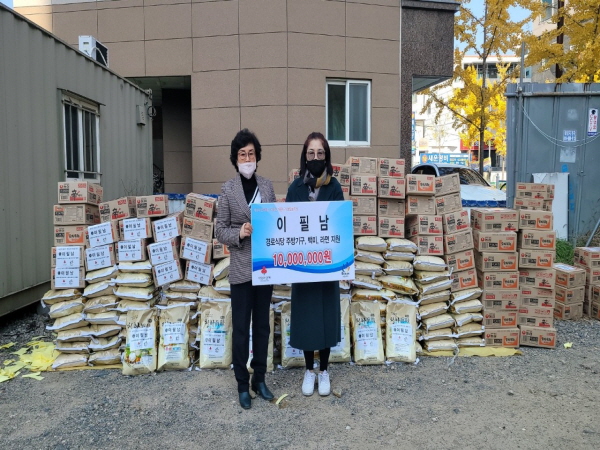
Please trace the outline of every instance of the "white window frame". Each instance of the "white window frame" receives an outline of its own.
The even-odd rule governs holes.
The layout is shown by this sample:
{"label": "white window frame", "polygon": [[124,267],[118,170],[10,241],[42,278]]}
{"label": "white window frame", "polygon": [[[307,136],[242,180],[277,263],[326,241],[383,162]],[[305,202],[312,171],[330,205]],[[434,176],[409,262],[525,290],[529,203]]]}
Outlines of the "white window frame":
{"label": "white window frame", "polygon": [[[345,140],[328,140],[330,146],[335,147],[346,147],[355,146],[366,147],[370,146],[371,138],[371,80],[342,79],[327,79],[325,93],[326,109],[325,113],[326,131],[326,138],[329,134],[328,111],[329,110],[328,99],[328,87],[331,85],[345,85],[345,102],[346,106],[345,111]],[[349,101],[350,85],[367,85],[367,141],[350,141],[349,136],[350,136],[349,123],[350,116],[349,107]]]}
{"label": "white window frame", "polygon": [[[62,105],[64,153],[64,166],[65,180],[80,180],[94,182],[101,182],[100,153],[100,116],[99,105],[69,93],[63,93],[62,98]],[[79,166],[78,170],[68,170],[67,167],[68,156],[67,151],[67,121],[65,109],[65,105],[69,105],[77,109],[78,142],[77,142],[79,157]],[[96,162],[96,171],[91,172],[87,172],[83,170],[85,158],[84,139],[84,111],[93,114],[95,118],[95,153],[94,158]],[[77,177],[70,176],[72,172],[77,172]],[[89,176],[85,177],[86,173],[87,175],[94,174],[93,178]]]}

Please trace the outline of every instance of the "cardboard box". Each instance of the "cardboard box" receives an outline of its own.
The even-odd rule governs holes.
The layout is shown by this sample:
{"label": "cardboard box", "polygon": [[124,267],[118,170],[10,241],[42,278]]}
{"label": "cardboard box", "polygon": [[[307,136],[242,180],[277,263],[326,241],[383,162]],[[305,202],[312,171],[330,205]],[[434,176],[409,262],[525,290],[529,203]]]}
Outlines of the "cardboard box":
{"label": "cardboard box", "polygon": [[59,246],[57,247],[52,247],[51,252],[51,268],[75,268],[84,266],[85,260],[84,246]]}
{"label": "cardboard box", "polygon": [[461,271],[451,273],[450,277],[452,281],[451,290],[453,292],[477,287],[477,275],[475,269],[471,269],[467,270]]}
{"label": "cardboard box", "polygon": [[185,203],[184,215],[188,217],[206,220],[212,220],[216,206],[216,198],[200,194],[191,193],[186,196]]}
{"label": "cardboard box", "polygon": [[377,177],[373,175],[359,175],[353,174],[351,177],[351,181],[350,192],[352,196],[361,195],[376,196],[378,187]]}
{"label": "cardboard box", "polygon": [[341,186],[342,191],[344,199],[345,200],[350,200],[350,186]]}
{"label": "cardboard box", "polygon": [[520,249],[536,249],[555,250],[556,246],[556,233],[553,231],[529,230],[525,230],[519,233],[519,239],[518,244]]}
{"label": "cardboard box", "polygon": [[583,303],[585,299],[585,286],[581,286],[577,287],[567,288],[560,286],[555,286],[555,297],[556,301],[565,304],[570,304]]}
{"label": "cardboard box", "polygon": [[169,215],[168,195],[153,195],[151,196],[142,196],[136,197],[136,216],[139,218],[152,217],[161,217]]}
{"label": "cardboard box", "polygon": [[555,299],[555,291],[550,289],[545,289],[530,287],[525,286],[520,288],[521,294],[521,305],[527,307],[539,307],[554,308],[556,302]]}
{"label": "cardboard box", "polygon": [[436,214],[444,214],[461,211],[462,209],[462,201],[460,193],[454,193],[446,195],[435,197],[436,205]]}
{"label": "cardboard box", "polygon": [[585,297],[593,302],[595,302],[600,303],[600,285],[593,285],[591,286],[585,286]]}
{"label": "cardboard box", "polygon": [[527,346],[545,348],[555,348],[557,343],[557,331],[553,328],[530,327],[522,325],[520,328],[520,342],[522,346]]}
{"label": "cardboard box", "polygon": [[200,263],[195,261],[187,261],[186,268],[185,279],[191,281],[199,283],[203,285],[211,285],[213,280],[213,266],[209,264]]}
{"label": "cardboard box", "polygon": [[584,313],[583,308],[584,303],[583,302],[572,304],[563,304],[557,302],[554,308],[554,319],[561,320],[577,320],[583,318]]}
{"label": "cardboard box", "polygon": [[188,218],[184,217],[183,220],[182,231],[182,235],[191,237],[209,242],[211,242],[213,238],[213,222],[199,219]]}
{"label": "cardboard box", "polygon": [[484,315],[483,323],[485,327],[487,334],[488,329],[501,328],[513,328],[517,326],[518,320],[519,311],[507,310],[492,310],[488,311],[486,310],[483,315]]}
{"label": "cardboard box", "polygon": [[517,348],[519,347],[519,343],[520,332],[518,328],[508,328],[504,329],[495,329],[485,330],[484,334],[485,344],[488,347],[494,347]]}
{"label": "cardboard box", "polygon": [[180,256],[181,258],[202,263],[209,264],[212,256],[212,244],[189,237],[184,237],[181,239]]}
{"label": "cardboard box", "polygon": [[406,182],[404,178],[388,177],[379,177],[378,184],[378,196],[382,198],[401,199],[405,199],[406,195]]}
{"label": "cardboard box", "polygon": [[514,271],[518,271],[518,255],[516,252],[512,253],[482,252],[475,252],[475,264],[477,269],[482,272],[493,272]]}
{"label": "cardboard box", "polygon": [[86,233],[86,247],[93,248],[108,245],[112,243],[120,241],[119,225],[119,221],[111,221],[95,225],[89,226]]}
{"label": "cardboard box", "polygon": [[152,223],[150,218],[137,218],[135,219],[127,219],[121,220],[119,225],[122,240],[136,240],[149,238],[153,237],[152,227]]}
{"label": "cardboard box", "polygon": [[450,254],[465,251],[473,248],[474,244],[473,240],[472,231],[471,229],[467,229],[469,230],[461,231],[456,233],[444,235],[444,249],[446,254]]}
{"label": "cardboard box", "polygon": [[218,259],[222,259],[230,256],[230,252],[227,245],[223,244],[216,239],[213,239],[212,242],[213,253],[212,255],[213,259],[217,260]]}
{"label": "cardboard box", "polygon": [[99,205],[102,201],[103,189],[99,184],[83,181],[58,182],[58,204],[79,203],[86,203],[94,205]]}
{"label": "cardboard box", "polygon": [[483,273],[478,271],[477,274],[479,287],[485,290],[515,290],[519,288],[519,272],[487,272]]}
{"label": "cardboard box", "polygon": [[520,290],[484,290],[480,299],[484,307],[485,311],[507,310],[518,311],[520,306],[520,296],[521,298]]}
{"label": "cardboard box", "polygon": [[514,253],[517,249],[517,233],[508,231],[502,232],[483,232],[475,229],[473,233],[474,247],[478,252],[501,252]]}
{"label": "cardboard box", "polygon": [[346,160],[346,165],[351,165],[351,174],[361,174],[377,176],[378,174],[378,159],[369,157],[349,157],[347,161]]}
{"label": "cardboard box", "polygon": [[454,193],[460,193],[460,178],[458,173],[454,173],[454,174],[436,177],[435,182],[435,196],[443,196]]}
{"label": "cardboard box", "polygon": [[528,269],[526,268],[540,269],[553,268],[555,259],[556,252],[551,250],[544,250],[522,249],[519,252],[519,268]]}
{"label": "cardboard box", "polygon": [[117,244],[117,258],[118,262],[133,262],[144,261],[148,260],[148,253],[147,251],[148,239],[140,239],[138,240],[119,241]]}
{"label": "cardboard box", "polygon": [[117,263],[115,250],[117,245],[113,244],[109,244],[109,245],[91,248],[87,248],[85,252],[86,256],[85,259],[87,272],[113,266]]}
{"label": "cardboard box", "polygon": [[54,246],[68,246],[73,245],[78,246],[82,246],[86,245],[87,239],[87,225],[72,225],[68,226],[54,226]]}
{"label": "cardboard box", "polygon": [[350,199],[353,204],[353,215],[377,215],[377,197],[373,196],[351,196]]}
{"label": "cardboard box", "polygon": [[166,241],[149,244],[147,248],[150,262],[153,266],[171,261],[178,260],[179,258],[180,238],[174,238]]}
{"label": "cardboard box", "polygon": [[117,220],[136,217],[136,197],[131,196],[129,197],[123,197],[111,201],[100,203],[99,208],[100,219],[102,223],[108,222],[112,220]]}
{"label": "cardboard box", "polygon": [[450,234],[458,232],[467,230],[471,228],[469,218],[469,211],[461,209],[462,210],[446,214],[442,214],[442,221],[444,234]]}
{"label": "cardboard box", "polygon": [[442,257],[447,264],[450,270],[455,271],[459,271],[471,269],[475,268],[474,250],[467,250],[460,252],[446,255],[442,256]]}
{"label": "cardboard box", "polygon": [[574,251],[574,261],[576,265],[581,266],[587,267],[591,268],[600,267],[600,247],[576,247]]}
{"label": "cardboard box", "polygon": [[586,277],[586,285],[593,285],[600,284],[600,267],[593,268],[585,267]]}
{"label": "cardboard box", "polygon": [[436,215],[435,198],[433,197],[422,196],[412,195],[407,196],[405,201],[406,211],[405,210],[406,215],[424,214],[431,215]]}
{"label": "cardboard box", "polygon": [[333,172],[333,177],[337,179],[340,184],[346,186],[350,186],[351,182],[350,178],[351,174],[351,166],[349,165],[332,164]]}
{"label": "cardboard box", "polygon": [[152,269],[154,281],[155,286],[158,287],[166,285],[183,279],[183,275],[180,264],[179,260],[174,260],[153,267]]}
{"label": "cardboard box", "polygon": [[522,310],[519,311],[519,315],[518,322],[519,326],[535,327],[546,328],[552,328],[554,324],[553,322],[554,320],[554,309],[548,308],[544,308],[544,310],[547,310],[550,315],[546,317],[541,317],[529,315],[522,312]]}
{"label": "cardboard box", "polygon": [[75,267],[71,268],[51,268],[51,289],[62,289],[85,288],[86,284],[85,279],[85,269],[82,267]]}
{"label": "cardboard box", "polygon": [[[547,318],[553,318],[553,312],[554,308],[552,307],[525,306],[521,305],[519,308],[519,314],[526,317]],[[541,324],[541,326],[550,326],[545,322]],[[530,326],[540,326],[540,325],[533,325]],[[522,324],[527,325],[527,322]]]}
{"label": "cardboard box", "polygon": [[412,215],[406,219],[406,229],[408,236],[425,235],[436,235],[443,236],[442,216],[432,215]]}
{"label": "cardboard box", "polygon": [[68,204],[64,205],[54,205],[53,211],[54,225],[91,225],[100,223],[100,219],[99,210],[97,206],[86,204]]}
{"label": "cardboard box", "polygon": [[549,184],[531,183],[516,183],[516,188],[515,197],[518,198],[532,199],[543,200],[552,200],[554,197],[554,185]]}
{"label": "cardboard box", "polygon": [[499,232],[518,231],[518,212],[515,210],[500,208],[476,208],[471,210],[471,225],[474,229],[485,232]]}
{"label": "cardboard box", "polygon": [[555,271],[552,267],[548,269],[521,269],[519,272],[519,282],[522,287],[535,287],[545,289],[555,289]]}
{"label": "cardboard box", "polygon": [[364,235],[371,236],[377,236],[378,230],[378,220],[376,215],[367,216],[363,216],[353,215],[353,234],[356,236]]}
{"label": "cardboard box", "polygon": [[157,220],[152,222],[153,232],[155,242],[159,242],[171,239],[181,235],[182,231],[183,211],[181,211],[170,215],[165,218]]}
{"label": "cardboard box", "polygon": [[435,176],[431,175],[426,175],[406,174],[406,194],[415,195],[420,195],[431,196],[435,195]]}
{"label": "cardboard box", "polygon": [[409,239],[418,246],[418,251],[420,255],[425,255],[442,256],[444,253],[444,240],[442,236],[419,236],[421,235],[413,237]]}
{"label": "cardboard box", "polygon": [[590,304],[589,309],[588,315],[592,318],[597,319],[595,320],[600,320],[600,302],[594,302]]}
{"label": "cardboard box", "polygon": [[556,271],[556,285],[568,288],[583,286],[586,284],[586,272],[584,269],[576,267],[561,263],[554,264],[554,268]]}
{"label": "cardboard box", "polygon": [[378,175],[384,177],[397,177],[401,178],[405,177],[406,170],[405,167],[405,159],[400,159],[378,158]]}
{"label": "cardboard box", "polygon": [[288,174],[288,184],[291,184],[295,179],[299,178],[300,169],[298,168],[297,168],[290,170],[290,172]]}
{"label": "cardboard box", "polygon": [[399,238],[405,238],[405,219],[397,217],[389,217],[379,216],[378,221],[378,236],[386,238],[394,237]]}
{"label": "cardboard box", "polygon": [[392,217],[404,218],[406,214],[405,209],[405,201],[401,200],[391,199],[382,199],[378,198],[377,201],[378,206],[377,213],[379,216]]}
{"label": "cardboard box", "polygon": [[519,212],[519,230],[544,230],[549,231],[553,230],[553,213],[544,211],[527,210],[523,210]]}
{"label": "cardboard box", "polygon": [[514,209],[521,210],[533,210],[548,211],[552,211],[552,200],[543,200],[533,199],[519,198],[515,198],[513,204]]}

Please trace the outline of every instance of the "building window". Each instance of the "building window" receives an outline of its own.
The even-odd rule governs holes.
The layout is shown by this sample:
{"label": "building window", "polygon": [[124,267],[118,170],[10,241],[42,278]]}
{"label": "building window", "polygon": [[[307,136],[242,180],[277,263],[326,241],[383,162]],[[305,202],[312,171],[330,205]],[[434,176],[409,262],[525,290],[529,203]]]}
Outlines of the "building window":
{"label": "building window", "polygon": [[66,179],[76,179],[100,181],[99,152],[99,109],[98,105],[78,98],[71,95],[63,95],[63,109],[65,156],[65,167]]}
{"label": "building window", "polygon": [[328,80],[326,94],[326,136],[331,146],[370,146],[371,121],[371,82],[362,80]]}
{"label": "building window", "polygon": [[542,21],[544,21],[548,20],[553,16],[554,10],[557,6],[557,4],[556,0],[542,0],[544,11],[542,17]]}

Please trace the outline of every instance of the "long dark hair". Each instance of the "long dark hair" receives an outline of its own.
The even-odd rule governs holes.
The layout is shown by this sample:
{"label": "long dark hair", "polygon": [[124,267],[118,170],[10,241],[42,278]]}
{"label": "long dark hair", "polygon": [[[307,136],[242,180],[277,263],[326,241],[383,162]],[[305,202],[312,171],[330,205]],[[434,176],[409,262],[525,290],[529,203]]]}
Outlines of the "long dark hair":
{"label": "long dark hair", "polygon": [[300,161],[300,169],[299,173],[300,177],[303,177],[306,171],[306,155],[309,143],[313,140],[320,140],[322,144],[325,151],[326,170],[329,175],[333,175],[333,170],[331,162],[331,153],[329,145],[327,140],[322,133],[318,132],[311,132],[307,138],[304,143]]}

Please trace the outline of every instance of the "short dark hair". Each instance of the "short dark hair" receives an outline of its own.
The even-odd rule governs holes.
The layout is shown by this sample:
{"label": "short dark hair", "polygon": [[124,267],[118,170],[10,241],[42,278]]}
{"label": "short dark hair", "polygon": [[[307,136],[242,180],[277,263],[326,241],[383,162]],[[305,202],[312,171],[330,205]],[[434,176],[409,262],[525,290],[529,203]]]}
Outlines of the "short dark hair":
{"label": "short dark hair", "polygon": [[329,145],[327,140],[322,133],[318,132],[311,132],[305,141],[301,155],[300,164],[300,169],[299,173],[300,177],[303,177],[306,171],[306,155],[309,143],[313,140],[320,140],[322,144],[325,151],[326,170],[329,175],[333,175],[333,169],[331,161],[331,153]]}
{"label": "short dark hair", "polygon": [[259,162],[261,159],[261,145],[257,137],[254,133],[249,131],[246,127],[238,132],[234,138],[231,142],[231,149],[230,160],[237,172],[238,170],[237,164],[238,158],[238,154],[239,150],[249,144],[253,144],[255,150],[256,158],[256,162]]}

